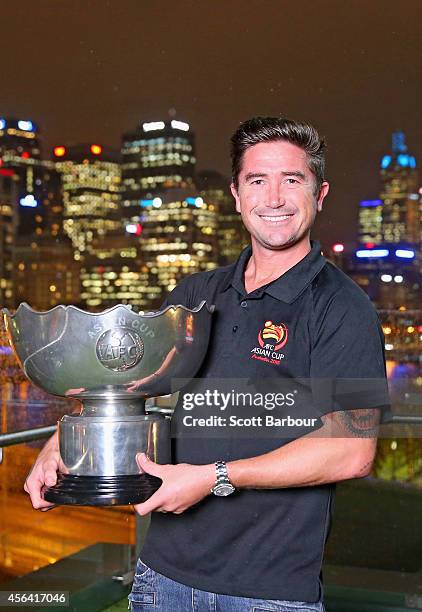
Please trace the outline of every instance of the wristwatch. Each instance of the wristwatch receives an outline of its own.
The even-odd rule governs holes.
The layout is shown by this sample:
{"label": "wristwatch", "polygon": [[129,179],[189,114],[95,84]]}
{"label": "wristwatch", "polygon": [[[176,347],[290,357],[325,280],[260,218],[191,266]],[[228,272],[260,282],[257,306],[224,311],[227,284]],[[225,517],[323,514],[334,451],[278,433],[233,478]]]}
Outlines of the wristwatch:
{"label": "wristwatch", "polygon": [[216,475],[216,480],[215,484],[211,490],[212,493],[217,496],[227,496],[231,494],[235,491],[235,487],[232,484],[229,479],[226,465],[224,461],[215,461]]}

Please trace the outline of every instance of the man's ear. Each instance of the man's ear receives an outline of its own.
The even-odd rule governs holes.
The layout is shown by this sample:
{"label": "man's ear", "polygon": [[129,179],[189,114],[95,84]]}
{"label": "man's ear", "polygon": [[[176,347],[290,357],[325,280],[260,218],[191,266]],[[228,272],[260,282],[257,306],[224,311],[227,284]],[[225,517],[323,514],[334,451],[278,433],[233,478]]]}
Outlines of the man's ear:
{"label": "man's ear", "polygon": [[240,200],[237,189],[236,188],[234,184],[235,183],[231,183],[230,188],[232,194],[235,200],[236,210],[239,214],[241,212],[240,205]]}
{"label": "man's ear", "polygon": [[326,181],[324,181],[321,186],[318,197],[317,202],[317,212],[321,212],[323,204],[323,202],[329,191],[329,183]]}

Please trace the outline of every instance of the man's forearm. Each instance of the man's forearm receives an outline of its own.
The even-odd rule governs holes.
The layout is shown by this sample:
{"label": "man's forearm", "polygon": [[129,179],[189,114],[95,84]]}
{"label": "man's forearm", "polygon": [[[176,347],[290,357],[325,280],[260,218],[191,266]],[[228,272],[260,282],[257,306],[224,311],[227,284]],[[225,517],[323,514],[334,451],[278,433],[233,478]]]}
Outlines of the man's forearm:
{"label": "man's forearm", "polygon": [[59,446],[58,430],[57,429],[48,440],[42,449],[47,448],[53,450],[58,450]]}
{"label": "man's forearm", "polygon": [[376,448],[376,439],[338,438],[309,437],[305,436],[266,454],[251,458],[228,462],[227,467],[230,479],[234,486],[241,488],[275,488],[309,486],[362,477],[369,474]]}

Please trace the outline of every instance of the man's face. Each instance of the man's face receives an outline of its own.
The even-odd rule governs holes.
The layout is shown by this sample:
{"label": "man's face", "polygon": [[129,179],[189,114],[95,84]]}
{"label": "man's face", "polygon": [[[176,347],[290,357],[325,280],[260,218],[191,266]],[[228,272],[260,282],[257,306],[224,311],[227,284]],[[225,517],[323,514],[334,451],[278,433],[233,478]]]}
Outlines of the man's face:
{"label": "man's face", "polygon": [[236,202],[236,210],[241,213],[243,223],[251,235],[253,245],[259,244],[265,248],[275,250],[285,248],[301,241],[309,241],[310,230],[314,222],[317,211],[321,211],[323,201],[329,189],[328,183],[324,182],[319,193],[315,195],[315,177],[308,166],[306,152],[297,146],[285,141],[260,143],[249,148],[244,154],[238,189],[232,184],[231,189]]}

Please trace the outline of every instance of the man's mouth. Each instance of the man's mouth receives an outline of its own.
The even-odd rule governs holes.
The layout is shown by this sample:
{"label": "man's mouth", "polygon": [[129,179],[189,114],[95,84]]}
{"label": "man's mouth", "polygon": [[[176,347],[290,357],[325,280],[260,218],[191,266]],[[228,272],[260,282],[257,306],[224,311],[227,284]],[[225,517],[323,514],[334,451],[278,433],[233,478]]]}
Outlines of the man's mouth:
{"label": "man's mouth", "polygon": [[288,219],[293,216],[293,213],[289,214],[277,215],[270,215],[272,216],[266,215],[259,215],[261,219],[273,223],[284,221]]}

